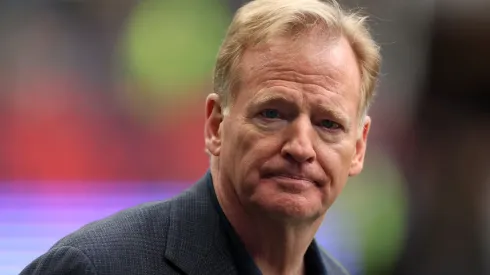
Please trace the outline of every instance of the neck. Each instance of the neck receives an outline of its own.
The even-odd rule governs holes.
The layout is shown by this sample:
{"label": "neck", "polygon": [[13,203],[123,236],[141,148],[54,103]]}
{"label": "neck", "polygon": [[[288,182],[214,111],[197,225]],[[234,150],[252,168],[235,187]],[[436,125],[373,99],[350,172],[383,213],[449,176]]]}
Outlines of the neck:
{"label": "neck", "polygon": [[245,246],[246,250],[252,257],[255,263],[264,274],[280,274],[289,275],[304,274],[304,256],[313,239],[316,232],[321,223],[321,218],[314,221],[304,222],[292,222],[284,220],[273,220],[262,211],[249,208],[244,206],[241,202],[231,182],[223,177],[216,169],[211,168],[211,172],[213,179],[214,188],[220,205],[224,213]]}

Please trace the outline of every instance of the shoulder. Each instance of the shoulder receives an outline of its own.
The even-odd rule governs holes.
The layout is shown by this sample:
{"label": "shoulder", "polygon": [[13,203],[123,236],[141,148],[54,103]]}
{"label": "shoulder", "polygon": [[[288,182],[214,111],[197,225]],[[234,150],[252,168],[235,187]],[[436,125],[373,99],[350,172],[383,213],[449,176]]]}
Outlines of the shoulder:
{"label": "shoulder", "polygon": [[38,258],[21,272],[20,275],[38,275],[45,274],[43,275],[60,274],[83,275],[93,275],[97,274],[96,270],[91,260],[80,250],[74,247],[60,246],[52,249],[47,253]]}
{"label": "shoulder", "polygon": [[144,204],[121,211],[106,218],[88,224],[57,242],[53,248],[64,246],[72,246],[80,249],[89,251],[89,253],[97,251],[97,248],[102,247],[105,249],[131,247],[137,244],[144,242],[161,240],[168,226],[168,219],[173,200],[168,201],[154,202]]}
{"label": "shoulder", "polygon": [[123,249],[129,247],[133,251],[141,246],[145,246],[146,250],[151,247],[165,248],[165,243],[170,225],[172,219],[180,219],[189,212],[195,212],[195,204],[202,200],[204,191],[201,184],[194,184],[193,186],[173,198],[163,201],[150,202],[126,209],[101,220],[88,224],[57,242],[54,247],[65,246],[73,246],[91,252],[96,250],[101,247],[105,249]]}
{"label": "shoulder", "polygon": [[88,224],[58,241],[50,250],[27,266],[21,274],[127,274],[139,274],[144,270],[160,270],[167,267],[162,266],[163,255],[166,248],[171,214],[192,198],[187,191],[170,200],[147,203],[121,211],[106,218]]}
{"label": "shoulder", "polygon": [[342,265],[339,261],[338,261],[322,248],[319,248],[319,251],[322,258],[323,263],[327,271],[327,275],[349,275],[349,273]]}

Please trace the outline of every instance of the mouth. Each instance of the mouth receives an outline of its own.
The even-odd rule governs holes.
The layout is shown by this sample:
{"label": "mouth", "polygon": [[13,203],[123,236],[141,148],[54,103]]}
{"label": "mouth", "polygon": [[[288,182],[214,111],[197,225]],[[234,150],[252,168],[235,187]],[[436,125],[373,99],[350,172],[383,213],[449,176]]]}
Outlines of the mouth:
{"label": "mouth", "polygon": [[309,177],[302,175],[286,173],[280,173],[276,174],[271,174],[266,176],[265,178],[268,179],[275,181],[280,184],[283,185],[293,186],[306,188],[312,186],[320,186],[319,183]]}
{"label": "mouth", "polygon": [[279,174],[272,177],[277,177],[291,179],[295,180],[308,181],[313,183],[314,182],[310,179],[306,177],[300,175],[286,174]]}

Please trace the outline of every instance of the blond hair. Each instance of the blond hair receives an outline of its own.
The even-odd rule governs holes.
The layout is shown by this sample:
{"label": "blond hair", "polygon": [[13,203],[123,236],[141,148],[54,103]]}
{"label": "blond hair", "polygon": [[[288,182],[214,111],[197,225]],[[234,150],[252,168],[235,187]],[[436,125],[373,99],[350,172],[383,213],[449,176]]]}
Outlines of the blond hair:
{"label": "blond hair", "polygon": [[334,0],[328,3],[320,0],[256,0],[248,3],[238,10],[233,19],[218,53],[214,74],[214,91],[220,96],[222,107],[227,107],[235,95],[232,90],[239,80],[236,71],[245,49],[252,47],[262,42],[266,42],[274,36],[286,35],[295,36],[318,27],[328,35],[344,36],[349,42],[357,58],[361,75],[361,101],[359,111],[365,115],[373,98],[380,67],[380,58],[379,48],[371,36],[365,22],[367,18],[354,13],[345,12]]}

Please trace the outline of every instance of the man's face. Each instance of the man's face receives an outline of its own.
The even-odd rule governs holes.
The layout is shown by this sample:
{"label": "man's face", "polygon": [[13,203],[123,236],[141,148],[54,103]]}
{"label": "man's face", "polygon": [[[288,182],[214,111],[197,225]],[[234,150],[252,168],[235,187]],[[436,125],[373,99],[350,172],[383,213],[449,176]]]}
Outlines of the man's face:
{"label": "man's face", "polygon": [[358,116],[360,100],[360,74],[356,58],[346,39],[342,38],[330,42],[325,37],[309,34],[296,41],[285,38],[277,38],[266,44],[245,51],[238,72],[240,81],[236,96],[227,114],[218,119],[209,110],[213,105],[216,109],[218,104],[208,97],[208,129],[212,119],[219,121],[215,131],[214,143],[207,143],[208,150],[219,159],[219,175],[225,184],[230,183],[241,205],[250,209],[258,209],[275,218],[291,220],[314,220],[322,216],[340,193],[350,175],[356,175],[362,170],[367,134],[370,122],[368,117],[362,125]]}

